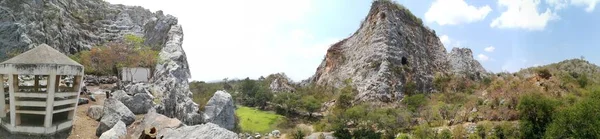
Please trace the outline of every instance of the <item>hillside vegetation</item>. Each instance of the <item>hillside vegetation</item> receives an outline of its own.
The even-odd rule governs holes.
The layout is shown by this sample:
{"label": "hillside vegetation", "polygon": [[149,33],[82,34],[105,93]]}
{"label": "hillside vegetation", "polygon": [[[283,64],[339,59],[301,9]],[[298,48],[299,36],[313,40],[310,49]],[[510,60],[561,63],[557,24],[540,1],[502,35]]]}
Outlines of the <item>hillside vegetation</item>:
{"label": "hillside vegetation", "polygon": [[[203,105],[205,100],[197,99],[211,94],[216,90],[222,89],[233,92],[236,103],[278,113],[287,117],[288,126],[279,126],[279,128],[293,128],[290,123],[311,123],[316,131],[335,131],[335,135],[339,137],[393,138],[398,135],[411,138],[472,138],[560,138],[567,137],[596,138],[600,137],[600,119],[594,115],[600,115],[600,84],[600,68],[584,60],[578,59],[572,59],[549,65],[524,69],[515,73],[500,73],[490,74],[481,79],[473,80],[467,77],[437,73],[434,82],[437,92],[420,92],[407,88],[406,92],[413,92],[408,94],[399,102],[382,105],[365,102],[354,102],[355,89],[349,85],[339,89],[314,85],[298,86],[295,92],[272,92],[268,89],[269,79],[263,78],[256,80],[246,79],[214,83],[192,82],[191,88],[198,103]],[[267,98],[266,102],[254,102],[258,98]],[[325,116],[300,113],[317,112]],[[243,95],[249,92],[258,95]],[[318,108],[311,107],[315,102]]]}

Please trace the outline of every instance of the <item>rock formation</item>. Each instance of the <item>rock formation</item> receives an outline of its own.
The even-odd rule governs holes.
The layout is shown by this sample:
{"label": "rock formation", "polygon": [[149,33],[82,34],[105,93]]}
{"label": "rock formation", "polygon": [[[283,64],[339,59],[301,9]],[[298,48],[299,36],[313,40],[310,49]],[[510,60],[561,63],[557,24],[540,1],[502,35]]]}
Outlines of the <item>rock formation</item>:
{"label": "rock formation", "polygon": [[468,48],[453,48],[450,53],[448,57],[448,61],[449,61],[451,67],[451,71],[456,74],[460,74],[464,75],[465,74],[470,75],[476,79],[480,78],[486,74],[487,73],[486,71],[478,61],[473,58],[473,56],[472,51]]}
{"label": "rock formation", "polygon": [[204,107],[205,111],[204,110],[206,122],[208,122],[213,123],[229,130],[233,130],[234,129],[236,124],[235,117],[235,106],[233,102],[232,96],[228,93],[220,90],[215,93],[212,98],[208,101],[206,106]]}
{"label": "rock formation", "polygon": [[139,125],[134,125],[130,134],[129,133],[129,138],[139,138],[145,129],[148,129],[153,127],[158,131],[160,131],[166,128],[177,128],[183,126],[183,124],[177,119],[170,118],[163,115],[159,114],[153,109],[151,109],[144,117],[140,123]]}
{"label": "rock formation", "polygon": [[132,124],[135,120],[135,115],[122,103],[118,100],[114,98],[109,98],[105,100],[104,105],[103,115],[101,119],[98,127],[96,131],[96,136],[100,136],[105,132],[113,127],[117,122],[121,121],[128,125]]}
{"label": "rock formation", "polygon": [[125,123],[121,122],[123,121],[118,121],[111,129],[103,133],[102,134],[99,138],[100,139],[120,139],[125,137],[127,132],[127,129]]}
{"label": "rock formation", "polygon": [[103,111],[104,107],[99,105],[92,105],[94,106],[90,106],[87,111],[86,115],[93,119],[98,121],[99,120],[101,119],[103,114],[104,114]]}
{"label": "rock formation", "polygon": [[125,91],[121,90],[118,90],[112,93],[113,97],[117,99],[121,102],[130,110],[135,114],[145,114],[147,113],[149,109],[153,108],[154,104],[153,99],[149,94],[145,93],[138,93],[132,96],[129,96]]}
{"label": "rock formation", "polygon": [[188,139],[192,138],[199,139],[236,139],[240,138],[235,134],[237,133],[232,132],[220,127],[217,125],[211,123],[208,123],[199,125],[191,126],[185,126],[175,129],[167,128],[163,130],[159,130],[158,133],[157,138],[170,139]]}
{"label": "rock formation", "polygon": [[291,92],[295,91],[295,88],[291,85],[290,81],[291,81],[286,75],[282,73],[280,73],[276,74],[268,75],[267,80],[271,80],[271,82],[269,85],[270,90],[273,92]]}
{"label": "rock formation", "polygon": [[328,49],[324,60],[318,67],[316,73],[311,77],[310,81],[319,85],[327,85],[336,87],[340,87],[344,86],[344,80],[350,79],[353,86],[358,90],[358,94],[355,98],[360,101],[394,102],[403,98],[404,92],[403,88],[408,84],[414,84],[416,91],[423,92],[428,92],[433,90],[432,80],[436,72],[446,72],[449,66],[447,60],[446,50],[434,31],[422,25],[422,21],[414,16],[410,11],[402,6],[389,1],[382,0],[374,1],[368,14],[358,30],[348,38],[334,44]]}
{"label": "rock formation", "polygon": [[167,31],[174,25],[177,24],[177,19],[169,15],[165,15],[160,11],[153,13],[148,10],[138,6],[134,6],[114,5],[104,1],[92,0],[60,0],[44,1],[22,0],[5,0],[0,2],[0,45],[0,59],[6,57],[7,53],[20,52],[38,44],[45,43],[56,48],[62,52],[71,54],[88,49],[94,46],[108,42],[121,40],[124,35],[131,34],[138,36],[144,36],[147,40],[145,43],[152,46],[162,46],[166,40]]}
{"label": "rock formation", "polygon": [[168,38],[165,47],[164,46],[159,54],[160,63],[156,66],[153,78],[151,80],[152,86],[151,90],[153,90],[154,96],[160,98],[160,103],[155,107],[157,112],[169,117],[176,118],[188,125],[194,125],[204,122],[203,115],[199,112],[198,105],[191,100],[192,94],[189,89],[188,80],[191,76],[186,55],[182,47],[183,36],[183,32],[180,25],[176,25],[171,27],[168,33]]}

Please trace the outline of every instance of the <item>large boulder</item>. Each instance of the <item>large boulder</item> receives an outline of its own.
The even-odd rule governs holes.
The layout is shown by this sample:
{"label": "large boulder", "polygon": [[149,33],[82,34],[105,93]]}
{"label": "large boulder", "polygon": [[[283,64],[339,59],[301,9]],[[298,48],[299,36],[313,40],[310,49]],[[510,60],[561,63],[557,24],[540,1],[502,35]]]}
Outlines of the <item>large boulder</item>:
{"label": "large boulder", "polygon": [[229,130],[233,130],[234,129],[236,124],[235,121],[235,106],[233,102],[233,100],[230,94],[224,91],[220,90],[215,93],[204,108],[204,112],[206,121],[207,122],[213,123],[218,125]]}
{"label": "large boulder", "polygon": [[167,128],[163,130],[159,130],[157,136],[157,138],[166,139],[238,139],[239,137],[233,132],[220,127],[217,125],[211,123],[207,123],[205,124],[198,125],[192,126],[185,126],[175,129]]}
{"label": "large boulder", "polygon": [[118,121],[111,129],[103,133],[102,134],[99,138],[100,139],[118,139],[125,138],[125,137],[127,133],[127,129],[125,123],[121,122],[123,121]]}
{"label": "large boulder", "polygon": [[122,90],[118,90],[112,93],[113,97],[117,99],[122,102],[125,106],[135,114],[145,114],[147,113],[149,109],[153,108],[154,105],[153,98],[149,95],[145,93],[138,93],[133,96],[130,96]]}
{"label": "large boulder", "polygon": [[96,135],[99,136],[106,131],[112,128],[119,121],[121,121],[128,125],[132,124],[135,120],[135,115],[122,103],[118,100],[114,98],[109,98],[105,100],[104,105],[103,115],[101,119],[98,127],[96,131]]}
{"label": "large boulder", "polygon": [[93,105],[89,107],[86,114],[91,118],[97,121],[101,119],[103,114],[104,114],[103,111],[104,107],[99,105]]}
{"label": "large boulder", "polygon": [[124,91],[129,95],[134,95],[140,93],[151,94],[151,92],[147,89],[149,89],[149,85],[144,83],[131,83],[133,84],[129,84],[124,87]]}
{"label": "large boulder", "polygon": [[153,95],[161,100],[155,107],[158,113],[160,113],[168,117],[180,119],[184,124],[191,125],[199,124],[204,122],[203,115],[199,112],[198,105],[191,100],[192,94],[189,89],[188,80],[191,76],[186,55],[182,47],[183,37],[183,31],[180,25],[175,25],[170,28],[165,46],[159,54],[160,63],[156,66],[155,71],[151,80]]}
{"label": "large boulder", "polygon": [[143,133],[145,129],[148,129],[153,127],[158,131],[160,131],[166,128],[177,128],[183,126],[183,123],[177,119],[173,118],[170,118],[163,115],[159,114],[153,109],[151,109],[144,117],[141,121],[140,124],[133,126],[132,131],[133,132],[129,134],[129,138],[139,138],[142,133]]}

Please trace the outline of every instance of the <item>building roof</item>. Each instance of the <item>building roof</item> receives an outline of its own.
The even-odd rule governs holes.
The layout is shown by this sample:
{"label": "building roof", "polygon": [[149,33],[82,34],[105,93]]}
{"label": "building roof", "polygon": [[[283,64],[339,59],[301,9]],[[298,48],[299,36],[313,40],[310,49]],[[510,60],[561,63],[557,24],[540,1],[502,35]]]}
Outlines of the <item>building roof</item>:
{"label": "building roof", "polygon": [[41,44],[36,47],[25,52],[12,58],[1,63],[0,64],[47,64],[64,65],[83,66],[65,55],[61,53],[57,50],[45,44]]}

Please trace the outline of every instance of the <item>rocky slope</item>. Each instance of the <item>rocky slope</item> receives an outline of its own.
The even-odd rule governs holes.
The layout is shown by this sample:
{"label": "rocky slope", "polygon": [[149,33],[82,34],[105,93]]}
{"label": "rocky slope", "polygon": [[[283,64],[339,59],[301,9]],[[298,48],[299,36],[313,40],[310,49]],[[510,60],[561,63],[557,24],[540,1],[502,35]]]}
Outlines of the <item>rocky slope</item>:
{"label": "rocky slope", "polygon": [[469,77],[471,77],[475,79],[478,79],[484,76],[485,76],[486,71],[479,62],[474,59],[473,56],[472,51],[468,48],[453,48],[451,52],[449,53],[448,60],[451,66],[451,72],[462,75],[473,75]]}
{"label": "rocky slope", "polygon": [[327,52],[326,57],[318,68],[315,74],[310,80],[319,85],[330,85],[338,87],[342,86],[344,80],[351,79],[353,84],[359,92],[355,99],[365,101],[376,100],[384,102],[389,102],[400,100],[403,96],[403,88],[409,82],[416,84],[416,89],[423,92],[427,92],[432,90],[432,85],[433,75],[437,72],[446,72],[448,68],[447,55],[444,47],[439,39],[432,30],[423,26],[421,20],[415,17],[407,9],[389,1],[374,1],[370,11],[358,30],[350,37],[332,45]]}
{"label": "rocky slope", "polygon": [[101,0],[49,0],[45,1],[33,0],[2,0],[0,4],[0,47],[0,59],[6,56],[7,53],[17,53],[25,50],[38,44],[45,43],[55,48],[64,53],[68,53],[72,54],[110,41],[118,41],[126,34],[132,34],[146,37],[146,44],[154,46],[161,46],[166,42],[168,29],[177,24],[177,19],[169,15],[164,15],[161,11],[153,13],[148,10],[138,6],[113,5]]}
{"label": "rocky slope", "polygon": [[418,92],[433,92],[433,80],[436,73],[447,73],[463,71],[470,72],[486,72],[479,63],[472,59],[471,51],[466,48],[458,49],[448,56],[445,48],[433,30],[423,26],[422,21],[401,5],[385,0],[373,1],[371,9],[358,30],[351,36],[331,46],[327,51],[325,58],[309,81],[318,85],[325,85],[339,87],[344,86],[344,81],[350,79],[353,86],[358,90],[358,95],[354,98],[359,101],[393,102],[401,100],[407,91]]}

